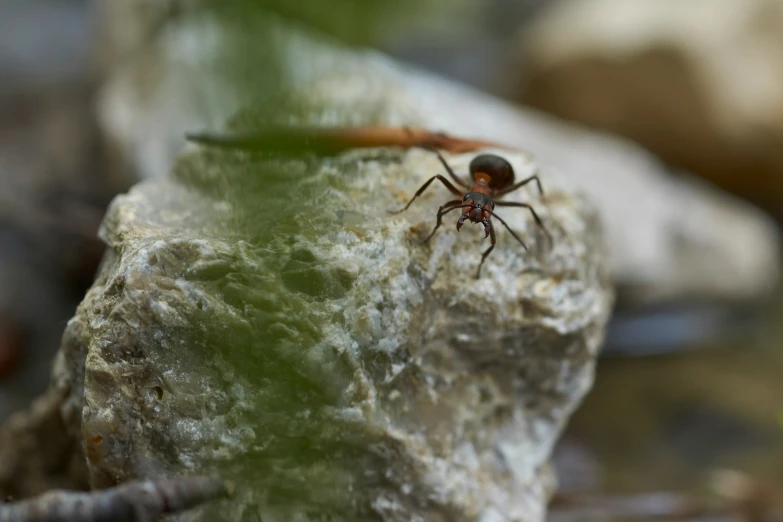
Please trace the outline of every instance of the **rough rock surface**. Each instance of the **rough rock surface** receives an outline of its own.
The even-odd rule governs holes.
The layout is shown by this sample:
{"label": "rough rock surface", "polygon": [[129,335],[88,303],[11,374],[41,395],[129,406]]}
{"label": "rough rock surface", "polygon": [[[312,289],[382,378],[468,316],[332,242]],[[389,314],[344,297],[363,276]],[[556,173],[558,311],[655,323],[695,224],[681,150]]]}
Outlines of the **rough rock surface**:
{"label": "rough rock surface", "polygon": [[[104,222],[103,236],[110,249],[98,279],[69,325],[63,352],[78,361],[85,346],[82,431],[93,488],[160,474],[219,474],[241,485],[231,510],[206,515],[228,520],[322,520],[329,515],[346,520],[541,520],[553,482],[546,463],[560,428],[591,385],[595,360],[611,305],[611,290],[596,210],[585,198],[562,189],[555,177],[543,174],[549,197],[540,203],[532,192],[516,196],[534,202],[555,239],[551,249],[526,212],[503,214],[532,246],[527,254],[503,231],[479,281],[472,278],[481,250],[481,234],[471,226],[457,233],[450,222],[427,247],[420,244],[446,191],[435,189],[402,216],[388,216],[440,166],[427,151],[367,150],[328,159],[265,160],[242,154],[194,150],[180,159],[173,176],[144,182],[114,202]],[[534,167],[523,155],[507,154],[521,177]],[[461,172],[472,154],[449,157]]]}
{"label": "rough rock surface", "polygon": [[783,146],[783,5],[777,0],[698,0],[687,2],[648,0],[568,0],[551,3],[532,23],[522,29],[520,46],[528,72],[523,98],[525,102],[570,119],[629,136],[672,163],[690,169],[728,189],[761,204],[783,218],[783,162],[780,151]]}
{"label": "rough rock surface", "polygon": [[[512,107],[493,98],[396,63],[377,53],[348,52],[329,42],[262,24],[227,54],[246,56],[250,62],[240,67],[243,77],[263,85],[271,66],[257,50],[265,45],[278,48],[284,65],[279,74],[289,84],[334,108],[283,120],[325,125],[370,123],[413,124],[458,135],[496,141],[532,152],[543,169],[556,173],[597,200],[607,231],[614,281],[626,299],[647,302],[693,298],[738,300],[766,294],[778,277],[779,240],[773,224],[758,210],[691,180],[676,181],[652,155],[632,143],[565,124],[526,108]],[[215,45],[220,31],[202,15],[183,16],[169,23],[163,37],[149,41],[145,52],[117,62],[103,92],[102,117],[105,131],[124,149],[140,178],[157,177],[168,171],[182,145],[184,132],[221,129],[221,120],[258,100],[258,89],[243,90],[232,81]],[[239,125],[265,124],[264,118],[248,119]]]}

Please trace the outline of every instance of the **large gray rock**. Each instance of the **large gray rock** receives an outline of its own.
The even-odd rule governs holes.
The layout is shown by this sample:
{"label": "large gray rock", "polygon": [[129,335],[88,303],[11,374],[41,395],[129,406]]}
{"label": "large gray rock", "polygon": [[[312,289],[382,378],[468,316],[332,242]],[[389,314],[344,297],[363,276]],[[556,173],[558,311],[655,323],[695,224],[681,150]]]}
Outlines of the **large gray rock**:
{"label": "large gray rock", "polygon": [[[178,161],[173,176],[144,182],[114,202],[104,222],[103,236],[110,249],[99,277],[67,329],[64,357],[84,362],[84,389],[81,428],[93,488],[160,474],[218,474],[240,485],[233,508],[201,519],[322,520],[329,515],[344,520],[542,520],[553,482],[546,463],[561,427],[589,388],[612,298],[596,208],[583,197],[561,187],[554,175],[542,174],[549,196],[541,203],[532,191],[516,196],[534,203],[555,240],[551,249],[526,212],[504,212],[506,220],[532,247],[526,254],[507,232],[499,231],[499,245],[485,263],[483,279],[472,278],[481,253],[481,233],[470,226],[457,233],[451,219],[427,247],[420,244],[446,191],[436,188],[401,216],[389,216],[440,166],[430,152],[390,150],[353,151],[332,159],[264,160],[243,154],[192,150]],[[505,153],[521,177],[534,167],[523,155]],[[460,172],[473,155],[448,157]]]}

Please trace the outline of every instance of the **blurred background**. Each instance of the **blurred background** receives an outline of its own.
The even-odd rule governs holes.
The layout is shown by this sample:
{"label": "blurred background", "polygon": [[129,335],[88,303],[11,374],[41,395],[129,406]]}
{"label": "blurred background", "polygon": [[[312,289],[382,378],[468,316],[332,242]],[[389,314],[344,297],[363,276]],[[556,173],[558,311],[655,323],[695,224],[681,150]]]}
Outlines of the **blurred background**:
{"label": "blurred background", "polygon": [[[332,1],[260,2],[265,9],[320,31],[350,46],[376,48],[396,58],[578,126],[636,142],[660,158],[666,177],[692,179],[738,199],[725,199],[726,213],[713,220],[729,240],[744,228],[731,220],[751,218],[769,223],[768,244],[777,246],[783,211],[783,2],[774,0],[404,0],[391,5],[378,1]],[[774,267],[755,276],[764,283],[745,292],[669,291],[662,296],[618,283],[618,301],[593,390],[571,422],[554,457],[562,489],[553,503],[552,520],[783,520],[783,295],[778,288],[779,258]],[[0,0],[0,422],[24,407],[47,386],[50,365],[64,327],[89,286],[103,251],[96,232],[107,204],[144,175],[131,157],[153,162],[159,150],[136,152],[107,130],[113,115],[105,90],[128,62],[148,53],[169,22],[188,10],[209,7],[208,0],[127,0],[122,2],[73,0]],[[716,286],[739,277],[737,273],[714,274]],[[743,257],[766,256],[749,245]],[[732,211],[734,205],[752,209],[750,214]],[[669,227],[693,226],[673,218]],[[155,60],[144,71],[155,75]],[[700,202],[684,200],[683,210]],[[697,267],[699,259],[682,259]]]}

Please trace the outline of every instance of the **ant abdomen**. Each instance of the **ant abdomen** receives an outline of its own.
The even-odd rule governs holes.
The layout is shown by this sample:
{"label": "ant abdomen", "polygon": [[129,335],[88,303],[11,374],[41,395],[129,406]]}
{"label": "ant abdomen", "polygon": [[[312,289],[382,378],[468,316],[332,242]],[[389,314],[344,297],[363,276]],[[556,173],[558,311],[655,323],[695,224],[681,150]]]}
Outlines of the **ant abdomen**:
{"label": "ant abdomen", "polygon": [[490,178],[489,185],[492,189],[498,190],[504,188],[513,184],[514,178],[514,172],[512,167],[508,161],[496,155],[488,154],[482,154],[474,158],[469,165],[469,170],[473,179],[476,180],[476,174],[481,173],[485,174]]}

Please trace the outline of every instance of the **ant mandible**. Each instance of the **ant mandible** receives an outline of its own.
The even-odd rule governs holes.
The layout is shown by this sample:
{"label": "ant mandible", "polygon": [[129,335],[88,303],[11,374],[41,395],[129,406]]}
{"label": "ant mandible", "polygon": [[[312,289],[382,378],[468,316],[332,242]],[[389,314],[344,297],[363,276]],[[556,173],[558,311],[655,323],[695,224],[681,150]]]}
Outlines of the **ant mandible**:
{"label": "ant mandible", "polygon": [[476,278],[480,277],[482,265],[496,245],[496,238],[491,216],[495,218],[506,227],[515,239],[527,250],[527,246],[502,218],[494,212],[495,206],[520,207],[529,209],[538,226],[542,229],[551,243],[552,237],[531,205],[519,202],[504,202],[495,200],[535,180],[541,197],[543,190],[537,173],[515,184],[513,168],[508,161],[496,155],[484,154],[475,157],[468,167],[473,181],[470,185],[458,177],[438,151],[433,150],[451,178],[468,192],[459,191],[448,179],[438,173],[423,184],[404,208],[390,214],[397,214],[407,210],[416,198],[420,196],[434,180],[438,180],[450,191],[461,198],[450,201],[440,206],[437,215],[437,222],[431,233],[423,242],[428,242],[442,224],[442,216],[455,209],[463,209],[456,225],[458,232],[466,220],[484,225],[485,237],[491,236],[491,245],[483,252],[476,274]]}

